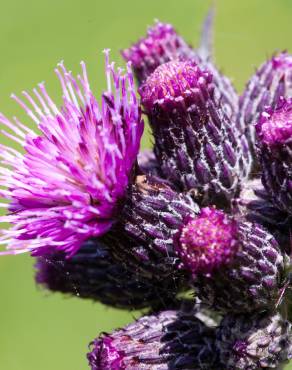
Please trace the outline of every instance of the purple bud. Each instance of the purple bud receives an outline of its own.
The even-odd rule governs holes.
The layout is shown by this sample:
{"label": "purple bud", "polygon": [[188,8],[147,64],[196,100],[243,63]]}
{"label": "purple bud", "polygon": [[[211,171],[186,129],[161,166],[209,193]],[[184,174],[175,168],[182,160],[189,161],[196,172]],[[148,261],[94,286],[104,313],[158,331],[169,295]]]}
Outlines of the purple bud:
{"label": "purple bud", "polygon": [[154,151],[164,177],[173,182],[180,190],[188,190],[195,189],[200,195],[202,199],[202,204],[207,205],[214,202],[221,205],[228,205],[229,201],[237,192],[241,181],[246,178],[248,172],[244,164],[244,149],[242,145],[240,133],[225,113],[220,100],[217,99],[211,74],[207,71],[202,71],[195,63],[188,61],[173,61],[162,65],[153,72],[139,90],[145,110],[148,115],[155,140]]}
{"label": "purple bud", "polygon": [[259,156],[262,167],[262,182],[267,192],[277,207],[283,211],[292,214],[292,98],[287,100],[282,97],[275,109],[270,108],[263,112],[256,126],[258,138],[259,152]]}
{"label": "purple bud", "polygon": [[[220,312],[247,312],[257,309],[275,308],[280,296],[280,291],[284,284],[286,278],[285,261],[279,245],[276,240],[269,232],[259,225],[242,220],[232,220],[229,215],[223,216],[222,212],[213,210],[209,217],[204,217],[200,223],[198,229],[193,228],[197,243],[200,242],[208,252],[200,258],[204,261],[198,266],[203,270],[194,275],[194,284],[198,298],[205,304]],[[191,265],[193,254],[195,263],[194,267],[198,267],[197,255],[188,251],[181,259]],[[197,237],[201,230],[206,234],[201,239]],[[208,272],[208,259],[212,262]],[[205,241],[210,244],[205,248]],[[215,238],[217,243],[211,244]],[[218,267],[211,270],[213,266],[217,267],[218,262]],[[225,251],[227,256],[223,255]]]}
{"label": "purple bud", "polygon": [[128,268],[146,278],[151,276],[155,279],[162,281],[168,282],[169,286],[172,284],[174,289],[180,290],[182,286],[186,287],[186,282],[188,274],[184,269],[179,269],[180,261],[174,246],[174,240],[177,233],[183,226],[186,218],[199,212],[199,208],[190,195],[176,192],[163,181],[159,179],[148,176],[138,176],[133,184],[129,189],[128,196],[116,223],[111,230],[102,238],[113,252],[115,259],[127,264]]}
{"label": "purple bud", "polygon": [[177,247],[178,252],[184,264],[191,270],[193,274],[198,274],[202,273],[207,275],[213,272],[213,270],[220,268],[224,268],[223,265],[228,263],[237,250],[238,244],[236,237],[237,232],[236,227],[236,223],[223,212],[214,208],[203,208],[198,216],[192,217],[182,229]]}
{"label": "purple bud", "polygon": [[214,329],[208,327],[200,320],[196,317],[195,312],[171,311],[163,311],[157,315],[145,316],[124,328],[117,330],[110,334],[104,334],[97,338],[91,345],[91,351],[88,355],[89,364],[92,370],[107,370],[122,369],[133,370],[142,369],[146,370],[157,369],[161,370],[174,369],[208,369],[213,368],[214,364],[218,365],[214,348]]}
{"label": "purple bud", "polygon": [[[246,131],[252,153],[255,154],[256,150],[255,125],[257,123],[262,112],[264,112],[267,106],[276,107],[279,102],[280,97],[283,96],[286,98],[292,97],[292,56],[285,52],[283,52],[273,57],[262,65],[250,79],[240,100],[240,107],[238,117],[238,123],[242,131]],[[254,157],[254,168],[253,173],[257,174],[257,159]]]}

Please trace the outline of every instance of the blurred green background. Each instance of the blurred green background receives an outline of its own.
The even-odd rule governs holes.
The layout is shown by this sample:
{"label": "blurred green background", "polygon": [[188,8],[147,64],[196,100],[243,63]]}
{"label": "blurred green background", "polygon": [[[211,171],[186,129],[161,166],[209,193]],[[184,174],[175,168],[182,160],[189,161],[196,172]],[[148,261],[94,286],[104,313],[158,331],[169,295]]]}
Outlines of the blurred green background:
{"label": "blurred green background", "polygon": [[[9,116],[16,115],[23,117],[21,110],[9,97],[11,92],[19,93],[24,89],[31,89],[38,83],[44,80],[53,96],[60,98],[60,91],[53,69],[60,60],[64,59],[67,67],[75,72],[79,71],[79,62],[84,59],[87,64],[92,88],[99,94],[105,85],[102,49],[108,47],[112,49],[111,58],[121,63],[119,51],[144,34],[147,26],[152,24],[155,18],[173,23],[188,41],[195,44],[198,40],[201,22],[208,9],[209,2],[202,0],[150,0],[138,1],[126,0],[122,1],[74,0],[0,0],[0,32],[1,46],[0,69],[0,110]],[[109,331],[132,320],[139,313],[129,313],[111,309],[76,298],[65,298],[60,295],[50,295],[36,288],[33,278],[32,259],[27,256],[22,255],[14,257],[10,256],[0,258],[0,370],[77,370],[88,369],[85,355],[89,341],[102,331]],[[274,51],[285,49],[292,51],[292,0],[220,0],[216,5],[215,53],[218,64],[226,74],[232,77],[236,86],[240,90],[257,65]],[[146,134],[143,144],[144,147],[150,144]]]}

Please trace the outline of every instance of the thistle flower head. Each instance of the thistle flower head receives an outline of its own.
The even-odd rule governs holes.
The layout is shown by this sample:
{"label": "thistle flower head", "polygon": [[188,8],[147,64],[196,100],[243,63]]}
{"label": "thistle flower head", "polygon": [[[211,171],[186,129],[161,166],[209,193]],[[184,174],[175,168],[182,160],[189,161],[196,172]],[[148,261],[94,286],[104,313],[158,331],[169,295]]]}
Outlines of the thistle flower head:
{"label": "thistle flower head", "polygon": [[178,252],[185,266],[195,274],[200,273],[209,274],[216,269],[227,263],[237,250],[238,243],[236,237],[237,229],[236,222],[230,218],[223,212],[210,207],[207,207],[202,209],[198,216],[190,218],[183,228],[181,232],[177,246]]}
{"label": "thistle flower head", "polygon": [[163,23],[157,21],[153,27],[149,28],[146,37],[142,38],[136,43],[129,48],[122,51],[122,55],[124,59],[133,63],[133,67],[139,82],[143,81],[160,65],[171,60],[181,58],[191,53],[191,49],[181,37],[177,33],[172,25]]}
{"label": "thistle flower head", "polygon": [[221,94],[213,81],[213,74],[206,70],[202,70],[194,61],[171,61],[158,67],[139,88],[139,94],[153,132],[154,140],[154,152],[161,169],[162,176],[171,181],[181,190],[196,189],[201,195],[201,205],[227,205],[238,190],[239,184],[246,176],[245,166],[241,159],[244,155],[244,148],[238,131],[227,114],[222,104]]}
{"label": "thistle flower head", "polygon": [[245,132],[250,146],[250,151],[253,157],[253,168],[252,173],[255,175],[259,173],[259,169],[258,156],[255,155],[257,151],[257,144],[256,140],[258,131],[256,127],[261,115],[265,112],[267,106],[271,106],[271,109],[275,109],[281,102],[282,97],[287,99],[292,97],[292,55],[286,52],[282,52],[274,56],[261,65],[256,72],[251,78],[247,84],[245,90],[240,99],[238,118],[238,124],[241,128],[242,132]]}
{"label": "thistle flower head", "polygon": [[33,89],[34,97],[23,91],[24,100],[12,95],[38,127],[39,134],[28,128],[15,117],[13,123],[1,113],[0,121],[9,131],[1,130],[6,136],[24,147],[25,153],[21,153],[11,147],[0,146],[1,170],[1,185],[7,189],[1,189],[1,196],[10,202],[8,215],[1,218],[1,222],[8,222],[12,224],[11,230],[2,230],[1,243],[6,243],[9,253],[32,251],[37,254],[46,254],[51,249],[64,251],[68,255],[74,254],[85,239],[103,234],[111,227],[118,202],[124,195],[138,150],[143,128],[140,112],[134,89],[133,77],[129,65],[124,75],[120,69],[116,72],[108,59],[108,54],[106,50],[106,69],[108,85],[99,105],[90,88],[85,66],[82,61],[82,75],[74,79],[61,62],[55,71],[60,81],[63,95],[63,104],[60,110],[49,96],[43,84],[39,84],[39,89]]}
{"label": "thistle flower head", "polygon": [[139,92],[141,96],[144,107],[148,110],[153,109],[154,105],[164,106],[168,104],[175,105],[185,104],[186,106],[192,102],[194,97],[197,97],[196,102],[199,103],[200,96],[204,87],[208,88],[212,80],[212,75],[208,72],[202,71],[194,62],[188,61],[171,61],[158,67],[147,79],[144,84],[140,87]]}
{"label": "thistle flower head", "polygon": [[[285,100],[287,99],[282,98],[277,106],[275,110],[269,108],[264,112],[262,114],[256,127],[260,140],[264,143],[269,146],[279,145],[287,143],[288,141],[292,142],[292,98]],[[291,67],[292,65],[292,59],[291,61]]]}
{"label": "thistle flower head", "polygon": [[270,107],[263,112],[257,124],[256,128],[258,136],[258,157],[261,163],[262,173],[261,177],[264,188],[275,206],[286,213],[292,215],[292,183],[291,160],[292,130],[292,98],[286,99],[281,97],[278,103],[275,107]]}
{"label": "thistle flower head", "polygon": [[125,369],[131,370],[142,369],[148,370],[153,369],[212,369],[217,361],[217,355],[214,350],[215,334],[214,328],[207,327],[204,322],[197,318],[195,310],[191,310],[185,311],[180,310],[176,311],[162,311],[155,315],[143,316],[135,322],[110,334],[104,334],[94,340],[91,344],[91,351],[87,356],[92,370],[102,370]]}

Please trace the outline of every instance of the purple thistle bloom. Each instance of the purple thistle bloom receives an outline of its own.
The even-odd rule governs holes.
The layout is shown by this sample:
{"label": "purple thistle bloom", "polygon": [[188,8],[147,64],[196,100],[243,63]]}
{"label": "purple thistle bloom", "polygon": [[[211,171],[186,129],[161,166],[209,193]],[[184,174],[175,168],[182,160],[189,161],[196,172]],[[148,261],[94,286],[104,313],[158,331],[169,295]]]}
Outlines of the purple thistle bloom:
{"label": "purple thistle bloom", "polygon": [[164,64],[157,68],[154,72],[139,89],[143,105],[148,116],[155,140],[154,151],[164,177],[175,184],[181,190],[189,190],[194,189],[200,195],[202,204],[207,205],[214,203],[228,205],[230,200],[238,191],[241,182],[246,178],[248,171],[244,164],[245,150],[241,141],[241,134],[225,112],[217,95],[218,91],[214,86],[211,74],[207,71],[203,71],[194,63],[190,61],[173,61]]}
{"label": "purple thistle bloom", "polygon": [[223,312],[241,312],[272,307],[274,308],[278,299],[286,277],[285,265],[286,261],[283,256],[278,243],[273,236],[259,225],[242,220],[238,220],[218,210],[210,208],[204,208],[199,215],[192,218],[181,231],[176,248],[186,269],[191,269],[193,276],[193,282],[198,298],[205,304],[216,310]]}
{"label": "purple thistle bloom", "polygon": [[281,295],[281,289],[285,286],[287,275],[287,268],[289,264],[289,260],[284,257],[277,241],[272,235],[259,225],[247,222],[240,222],[238,225],[238,250],[228,263],[208,276],[205,274],[198,274],[194,282],[194,286],[198,296],[205,304],[220,312],[250,312],[255,310],[274,309],[277,305]]}
{"label": "purple thistle bloom", "polygon": [[243,132],[245,132],[249,142],[251,153],[254,157],[254,174],[258,173],[258,168],[257,159],[255,155],[256,151],[256,143],[255,126],[262,112],[264,112],[267,106],[276,107],[281,96],[287,98],[292,97],[292,55],[284,52],[274,56],[263,64],[262,65],[251,78],[247,84],[245,90],[240,99],[238,119],[238,124]]}
{"label": "purple thistle bloom", "polygon": [[226,214],[222,211],[207,207],[202,209],[199,215],[191,217],[182,230],[177,245],[177,249],[180,256],[185,265],[195,274],[203,273],[208,275],[218,268],[223,268],[224,264],[227,264],[236,252],[238,246],[238,242],[236,238],[237,232],[237,227],[235,221],[228,218]]}
{"label": "purple thistle bloom", "polygon": [[262,168],[262,182],[268,195],[270,196],[276,207],[287,213],[292,214],[292,98],[286,100],[282,98],[274,109],[270,108],[263,112],[256,127],[258,138],[259,152],[259,156]]}
{"label": "purple thistle bloom", "polygon": [[85,64],[81,62],[82,74],[76,81],[61,62],[55,71],[61,83],[63,95],[63,106],[59,109],[49,96],[43,84],[39,84],[39,89],[34,89],[34,97],[23,91],[27,103],[12,95],[35,123],[41,134],[36,133],[28,128],[15,118],[13,123],[1,114],[0,122],[13,132],[2,131],[5,135],[24,147],[25,155],[12,148],[1,145],[0,155],[2,161],[1,174],[1,183],[8,190],[1,190],[1,196],[10,201],[8,215],[1,217],[1,222],[8,222],[12,224],[10,230],[2,230],[1,244],[7,243],[8,253],[17,253],[31,251],[35,254],[41,255],[53,250],[65,251],[67,255],[73,255],[80,247],[84,240],[102,235],[112,226],[119,201],[124,197],[131,173],[139,148],[143,127],[138,103],[135,92],[133,78],[129,63],[124,76],[119,68],[117,73],[108,60],[108,51],[106,51],[106,71],[108,83],[107,90],[102,96],[102,102],[100,106],[90,90]]}
{"label": "purple thistle bloom", "polygon": [[203,369],[208,370],[215,367],[219,369],[214,348],[215,333],[214,328],[209,327],[196,317],[196,311],[191,311],[187,312],[181,311],[163,311],[156,315],[145,316],[124,328],[117,330],[110,334],[103,334],[91,343],[91,351],[88,355],[88,359],[92,370],[116,370],[120,369],[135,370],[139,369],[150,370],[161,370],[176,369],[195,370]]}

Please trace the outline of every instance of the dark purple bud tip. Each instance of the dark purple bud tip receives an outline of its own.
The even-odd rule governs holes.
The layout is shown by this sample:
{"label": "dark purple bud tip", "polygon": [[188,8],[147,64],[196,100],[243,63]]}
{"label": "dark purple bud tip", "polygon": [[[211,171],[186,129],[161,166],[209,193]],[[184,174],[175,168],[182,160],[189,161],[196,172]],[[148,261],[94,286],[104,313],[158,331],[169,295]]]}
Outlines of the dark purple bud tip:
{"label": "dark purple bud tip", "polygon": [[209,275],[216,269],[229,262],[230,258],[234,255],[237,250],[238,243],[236,238],[237,232],[237,223],[229,217],[222,211],[210,207],[206,207],[201,210],[200,214],[196,217],[190,218],[182,230],[177,245],[177,250],[183,262],[184,266],[190,270],[194,274],[202,273]]}
{"label": "dark purple bud tip", "polygon": [[212,76],[209,72],[201,70],[194,62],[188,61],[171,61],[160,66],[148,77],[144,84],[140,87],[139,92],[141,96],[142,102],[146,110],[151,111],[156,104],[167,107],[172,108],[179,106],[187,107],[197,102],[204,101],[207,99],[204,93],[212,90],[210,84],[212,80]]}
{"label": "dark purple bud tip", "polygon": [[[122,369],[122,353],[116,349],[113,342],[114,342],[110,336],[105,336],[101,339],[94,340],[93,346],[93,350],[87,355],[88,359],[90,365],[92,370],[112,369],[115,370]],[[125,335],[125,342],[127,339]]]}
{"label": "dark purple bud tip", "polygon": [[[260,140],[267,145],[271,147],[272,146],[286,144],[287,142],[292,140],[292,98],[285,100],[287,99],[282,98],[279,103],[275,109],[269,108],[264,112],[262,113],[258,123],[256,127],[258,134]],[[291,67],[292,65],[292,57],[291,59]]]}

